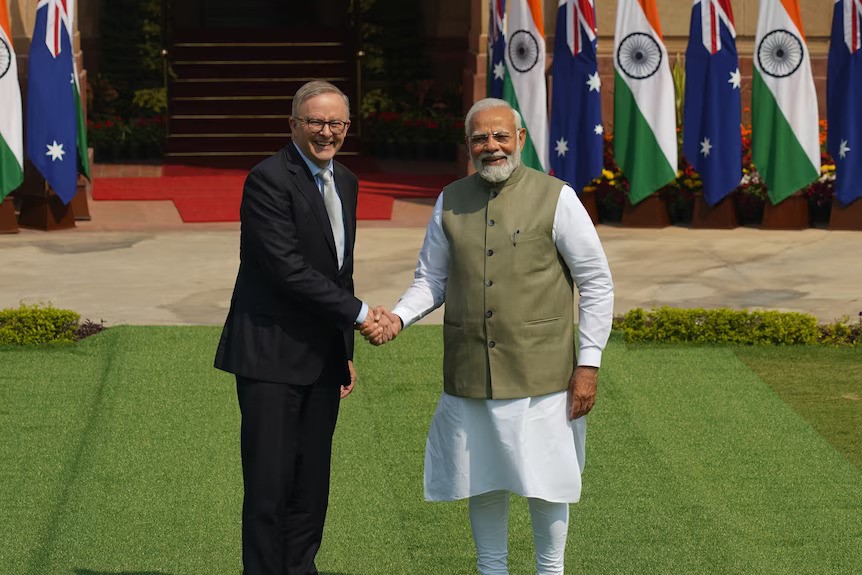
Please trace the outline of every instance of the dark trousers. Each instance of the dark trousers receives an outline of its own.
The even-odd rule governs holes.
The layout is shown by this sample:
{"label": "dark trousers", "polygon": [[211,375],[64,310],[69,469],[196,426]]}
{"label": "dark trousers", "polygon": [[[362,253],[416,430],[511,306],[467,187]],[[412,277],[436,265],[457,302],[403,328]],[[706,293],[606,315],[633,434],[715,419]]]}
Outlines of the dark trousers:
{"label": "dark trousers", "polygon": [[332,438],[338,413],[340,386],[349,382],[346,361],[329,362],[316,382],[307,386],[265,382],[237,376],[237,390],[242,419],[241,428],[241,451],[244,486],[242,518],[242,551],[244,575],[318,575],[313,559],[320,548],[328,500]]}

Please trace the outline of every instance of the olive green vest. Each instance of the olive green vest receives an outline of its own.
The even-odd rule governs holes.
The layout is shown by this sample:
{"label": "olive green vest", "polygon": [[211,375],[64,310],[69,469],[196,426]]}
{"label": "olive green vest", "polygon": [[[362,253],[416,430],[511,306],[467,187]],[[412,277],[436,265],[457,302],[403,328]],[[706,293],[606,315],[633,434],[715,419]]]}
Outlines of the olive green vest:
{"label": "olive green vest", "polygon": [[462,397],[504,399],[538,396],[567,389],[574,368],[573,321],[573,284],[568,268],[558,253],[552,239],[552,230],[557,203],[564,182],[522,165],[504,183],[492,184],[474,174],[453,183],[443,190],[442,227],[449,243],[450,256],[445,302],[444,331],[444,389],[448,394]]}

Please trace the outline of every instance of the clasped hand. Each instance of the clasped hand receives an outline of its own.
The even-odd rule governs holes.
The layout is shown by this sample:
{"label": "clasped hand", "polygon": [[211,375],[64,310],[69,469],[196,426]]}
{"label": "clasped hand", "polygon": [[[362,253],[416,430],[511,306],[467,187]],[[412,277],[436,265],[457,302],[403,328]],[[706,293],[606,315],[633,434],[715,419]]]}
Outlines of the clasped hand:
{"label": "clasped hand", "polygon": [[395,338],[401,330],[402,325],[399,317],[382,306],[370,309],[365,320],[358,328],[363,337],[373,345],[378,346],[388,342]]}

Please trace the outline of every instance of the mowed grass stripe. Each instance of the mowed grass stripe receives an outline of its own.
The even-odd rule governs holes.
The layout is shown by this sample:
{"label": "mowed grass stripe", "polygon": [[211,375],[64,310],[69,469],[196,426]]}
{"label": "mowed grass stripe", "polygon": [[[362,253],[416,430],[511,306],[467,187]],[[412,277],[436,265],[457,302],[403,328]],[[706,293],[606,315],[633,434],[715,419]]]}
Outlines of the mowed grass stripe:
{"label": "mowed grass stripe", "polygon": [[[41,555],[38,575],[135,572],[172,574],[238,574],[241,480],[238,447],[239,418],[233,379],[211,368],[218,328],[114,328],[73,348],[0,352],[5,376],[2,381],[3,484],[0,493],[14,511],[0,528],[3,571],[34,574],[32,556]],[[835,450],[734,355],[734,349],[663,346],[628,348],[615,337],[606,353],[601,374],[599,403],[589,421],[584,499],[573,508],[566,569],[592,573],[852,573],[862,571],[861,471]],[[422,502],[422,471],[425,436],[441,387],[441,328],[415,326],[390,345],[375,349],[358,342],[356,361],[361,380],[353,397],[343,403],[335,441],[332,495],[326,538],[318,565],[328,575],[375,575],[381,573],[475,573],[466,504]],[[513,499],[510,540],[511,575],[533,574],[532,542],[525,501]],[[83,441],[87,415],[110,354],[113,358],[98,410]],[[36,404],[31,395],[46,378],[52,382]],[[56,505],[63,480],[69,482],[65,505]],[[79,445],[83,445],[75,474],[68,468]],[[55,534],[45,539],[51,514],[57,515]],[[35,475],[43,478],[39,485],[29,485]]]}
{"label": "mowed grass stripe", "polygon": [[601,403],[590,422],[585,498],[579,508],[584,526],[575,536],[584,540],[587,555],[581,563],[588,572],[703,572],[718,573],[857,572],[862,566],[862,505],[860,472],[829,445],[726,348],[660,346],[628,348],[612,344],[603,359]]}
{"label": "mowed grass stripe", "polygon": [[10,573],[46,573],[45,560],[56,540],[58,529],[71,493],[70,486],[79,471],[87,440],[99,415],[99,408],[111,352],[116,348],[117,338],[100,338],[75,347],[33,348],[0,347],[0,433],[3,439],[0,446],[0,499],[2,503],[3,527],[0,545],[1,570]]}

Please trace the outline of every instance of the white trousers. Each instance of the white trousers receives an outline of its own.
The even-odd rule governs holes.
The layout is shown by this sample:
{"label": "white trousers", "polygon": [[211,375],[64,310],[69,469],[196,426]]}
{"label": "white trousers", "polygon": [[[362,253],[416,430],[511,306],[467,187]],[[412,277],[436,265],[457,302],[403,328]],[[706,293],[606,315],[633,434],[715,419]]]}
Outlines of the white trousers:
{"label": "white trousers", "polygon": [[[469,510],[472,530],[477,552],[477,567],[480,575],[508,575],[507,560],[507,542],[509,499],[509,491],[493,491],[469,498]],[[554,503],[535,498],[528,498],[528,502],[536,551],[536,575],[562,575],[564,571],[564,556],[568,525],[568,503]]]}

